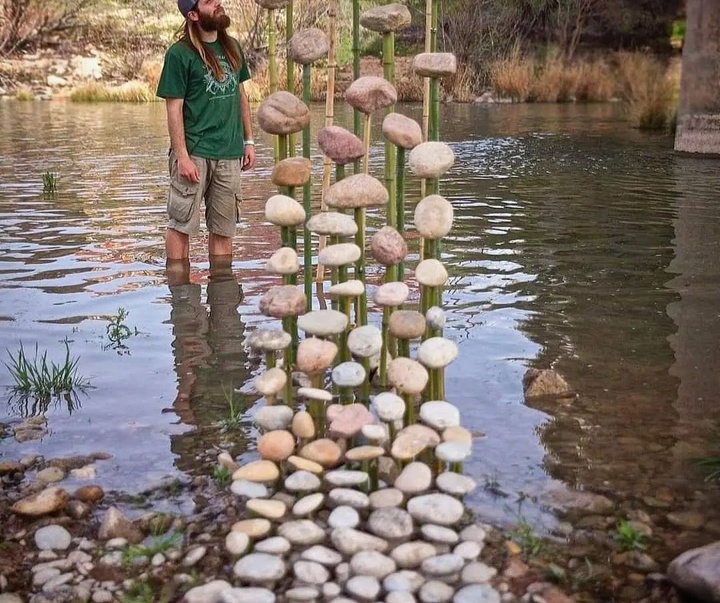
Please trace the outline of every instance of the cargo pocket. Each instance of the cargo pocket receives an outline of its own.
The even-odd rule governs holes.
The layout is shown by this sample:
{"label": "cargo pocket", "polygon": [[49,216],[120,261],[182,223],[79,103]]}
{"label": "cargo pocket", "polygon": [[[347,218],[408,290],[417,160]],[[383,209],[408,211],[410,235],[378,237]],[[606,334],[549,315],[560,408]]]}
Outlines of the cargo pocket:
{"label": "cargo pocket", "polygon": [[170,218],[178,222],[183,223],[187,222],[191,219],[194,202],[200,185],[178,177],[173,177],[171,180],[167,206],[167,211]]}
{"label": "cargo pocket", "polygon": [[235,217],[236,223],[239,223],[241,218],[242,201],[242,197],[240,193],[236,193],[235,196],[235,207],[236,213]]}

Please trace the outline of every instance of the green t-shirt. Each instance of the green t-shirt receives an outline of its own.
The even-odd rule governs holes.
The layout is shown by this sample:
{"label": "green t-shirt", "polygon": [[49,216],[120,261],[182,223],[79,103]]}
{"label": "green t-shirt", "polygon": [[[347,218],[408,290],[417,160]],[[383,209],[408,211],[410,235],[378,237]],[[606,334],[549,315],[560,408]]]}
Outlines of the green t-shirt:
{"label": "green t-shirt", "polygon": [[189,154],[209,159],[234,159],[243,157],[244,140],[238,88],[239,84],[249,79],[250,74],[241,51],[241,66],[233,72],[219,42],[206,44],[216,55],[225,75],[220,81],[215,78],[211,70],[205,66],[198,54],[185,42],[179,40],[168,49],[158,86],[157,95],[163,98],[184,98],[183,113],[186,145]]}

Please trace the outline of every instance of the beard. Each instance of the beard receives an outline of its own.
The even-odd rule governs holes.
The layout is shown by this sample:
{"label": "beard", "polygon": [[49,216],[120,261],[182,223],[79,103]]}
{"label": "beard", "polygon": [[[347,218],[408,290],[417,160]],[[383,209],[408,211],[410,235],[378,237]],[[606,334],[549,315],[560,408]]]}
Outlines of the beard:
{"label": "beard", "polygon": [[202,29],[206,31],[218,31],[227,29],[231,23],[230,17],[223,13],[210,15],[199,14],[198,22]]}

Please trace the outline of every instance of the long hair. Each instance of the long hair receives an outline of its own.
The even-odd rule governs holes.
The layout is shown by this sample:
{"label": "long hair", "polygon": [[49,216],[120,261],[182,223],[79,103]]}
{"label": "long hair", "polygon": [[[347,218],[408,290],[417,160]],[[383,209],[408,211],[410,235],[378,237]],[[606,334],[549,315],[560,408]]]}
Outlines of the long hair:
{"label": "long hair", "polygon": [[[199,23],[186,19],[184,26],[181,31],[180,40],[190,46],[199,56],[207,68],[211,70],[216,80],[220,81],[224,77],[224,73],[214,52],[202,40],[199,33]],[[237,42],[229,36],[225,29],[218,29],[218,39],[223,49],[225,56],[228,60],[233,71],[237,71],[241,65],[242,58],[240,52]]]}

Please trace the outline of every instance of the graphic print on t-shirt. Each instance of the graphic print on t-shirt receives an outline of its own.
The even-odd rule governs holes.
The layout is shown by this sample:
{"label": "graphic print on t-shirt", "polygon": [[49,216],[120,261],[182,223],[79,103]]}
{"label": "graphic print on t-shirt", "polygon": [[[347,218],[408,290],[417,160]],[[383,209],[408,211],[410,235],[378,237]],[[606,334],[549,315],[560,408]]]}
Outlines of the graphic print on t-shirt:
{"label": "graphic print on t-shirt", "polygon": [[234,72],[224,56],[218,56],[218,61],[223,72],[223,77],[219,80],[216,79],[211,69],[206,66],[206,73],[204,77],[206,85],[206,90],[212,97],[220,98],[236,94],[238,83],[238,74]]}

